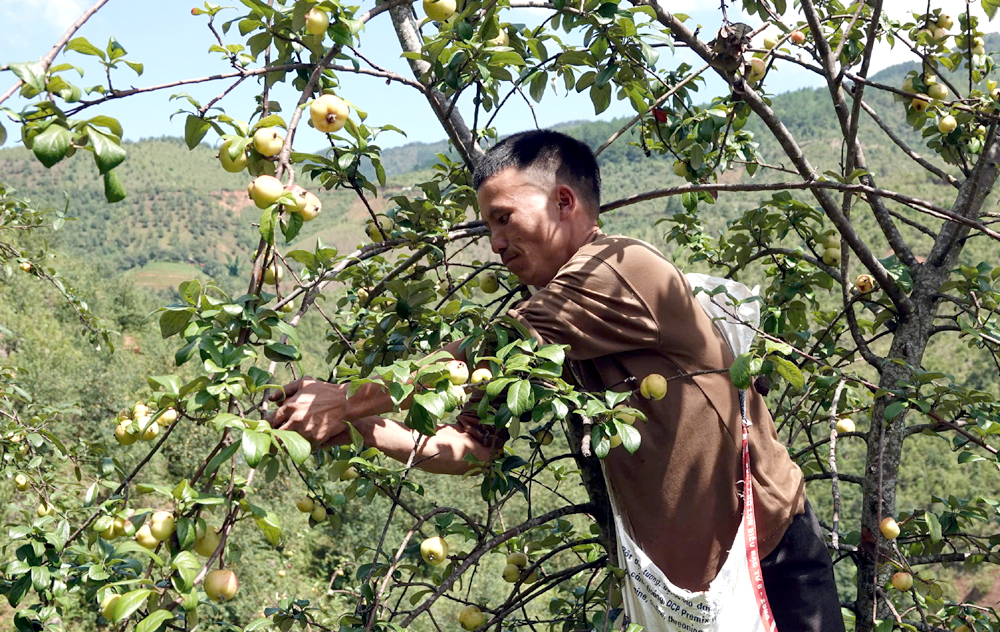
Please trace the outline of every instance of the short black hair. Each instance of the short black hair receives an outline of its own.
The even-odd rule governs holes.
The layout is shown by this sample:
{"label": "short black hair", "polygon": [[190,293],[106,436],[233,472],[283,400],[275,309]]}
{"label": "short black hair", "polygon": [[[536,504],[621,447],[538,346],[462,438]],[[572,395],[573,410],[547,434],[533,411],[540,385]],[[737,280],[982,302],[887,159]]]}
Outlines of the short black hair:
{"label": "short black hair", "polygon": [[479,161],[473,173],[473,186],[477,191],[486,180],[511,167],[521,170],[534,169],[554,173],[557,181],[574,185],[592,203],[594,213],[599,213],[601,193],[601,177],[595,155],[588,145],[563,133],[551,130],[530,130],[509,136],[490,149]]}

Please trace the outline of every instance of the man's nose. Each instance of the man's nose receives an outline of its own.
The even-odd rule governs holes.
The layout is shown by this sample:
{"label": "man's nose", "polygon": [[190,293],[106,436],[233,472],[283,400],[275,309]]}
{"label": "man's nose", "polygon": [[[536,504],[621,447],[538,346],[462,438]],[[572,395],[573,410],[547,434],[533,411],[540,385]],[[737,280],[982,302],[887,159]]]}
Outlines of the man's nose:
{"label": "man's nose", "polygon": [[496,254],[502,254],[507,246],[507,241],[500,230],[492,230],[490,238],[492,251]]}

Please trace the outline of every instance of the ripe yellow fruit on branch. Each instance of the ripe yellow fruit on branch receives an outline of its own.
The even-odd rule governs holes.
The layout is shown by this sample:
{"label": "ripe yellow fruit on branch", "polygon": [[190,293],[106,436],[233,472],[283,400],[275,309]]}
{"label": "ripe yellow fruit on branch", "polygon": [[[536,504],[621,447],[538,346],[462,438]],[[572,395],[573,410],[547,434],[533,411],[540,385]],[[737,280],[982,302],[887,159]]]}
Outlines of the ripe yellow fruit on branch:
{"label": "ripe yellow fruit on branch", "polygon": [[640,393],[645,398],[654,401],[660,401],[666,394],[668,386],[666,379],[662,375],[653,373],[647,376],[643,379],[640,385]]}
{"label": "ripe yellow fruit on branch", "polygon": [[509,562],[505,567],[502,573],[502,576],[505,582],[510,583],[516,583],[520,577],[520,567]]}
{"label": "ripe yellow fruit on branch", "polygon": [[221,541],[221,537],[214,528],[209,527],[201,537],[196,539],[194,547],[195,552],[204,557],[210,557],[218,547]]}
{"label": "ripe yellow fruit on branch", "polygon": [[303,497],[296,501],[296,506],[299,511],[305,513],[311,513],[315,506],[314,500],[310,497],[306,496],[308,497]]}
{"label": "ripe yellow fruit on branch", "polygon": [[330,21],[329,16],[326,12],[314,6],[305,16],[306,24],[306,31],[312,35],[321,35],[325,33]]}
{"label": "ripe yellow fruit on branch", "polygon": [[528,564],[529,560],[526,554],[521,552],[513,552],[507,556],[507,564],[511,564],[516,566],[519,568],[523,568]]}
{"label": "ripe yellow fruit on branch", "polygon": [[135,536],[137,542],[144,547],[151,550],[156,548],[159,542],[152,534],[151,532],[149,523],[147,522],[138,529]]}
{"label": "ripe yellow fruit on branch", "polygon": [[886,517],[881,522],[879,526],[881,532],[886,539],[893,540],[900,534],[900,528],[899,526],[893,517]]}
{"label": "ripe yellow fruit on branch", "polygon": [[891,582],[894,588],[902,592],[909,591],[913,586],[913,576],[906,572],[898,572],[893,575]]}
{"label": "ripe yellow fruit on branch", "polygon": [[453,360],[447,363],[447,368],[449,375],[449,379],[452,384],[460,386],[469,381],[469,373],[467,365],[463,362],[458,360]]}
{"label": "ripe yellow fruit on branch", "polygon": [[485,622],[485,616],[477,606],[473,605],[468,605],[459,613],[459,622],[462,628],[468,632],[470,632],[482,626]]}
{"label": "ripe yellow fruit on branch", "polygon": [[492,375],[491,371],[487,368],[480,368],[473,371],[471,378],[471,383],[476,384],[492,379]]}
{"label": "ripe yellow fruit on branch", "polygon": [[446,21],[456,13],[457,8],[457,4],[456,0],[423,0],[423,8],[428,17],[432,20],[440,22]]}
{"label": "ripe yellow fruit on branch", "polygon": [[278,156],[282,148],[284,140],[277,128],[271,127],[258,129],[254,134],[253,139],[254,148],[257,152],[266,157]]}
{"label": "ripe yellow fruit on branch", "polygon": [[448,544],[446,540],[439,536],[434,536],[426,539],[421,543],[420,550],[421,556],[424,561],[433,566],[437,566],[443,563],[447,560],[448,552]]}
{"label": "ripe yellow fruit on branch", "polygon": [[263,280],[265,284],[276,285],[280,283],[283,278],[283,269],[275,260],[271,265],[264,269],[263,274]]}
{"label": "ripe yellow fruit on branch", "polygon": [[870,274],[860,274],[855,281],[855,288],[861,293],[868,293],[874,290],[875,286],[875,280]]}
{"label": "ripe yellow fruit on branch", "polygon": [[838,433],[841,434],[846,433],[855,432],[856,427],[854,421],[849,418],[838,419],[835,426]]}
{"label": "ripe yellow fruit on branch", "polygon": [[175,520],[171,513],[164,511],[157,511],[152,516],[149,525],[151,535],[161,542],[168,540],[174,532],[175,526]]}
{"label": "ripe yellow fruit on branch", "polygon": [[341,98],[326,93],[314,100],[310,106],[310,119],[314,127],[321,132],[326,133],[336,132],[343,128],[346,123],[349,113],[349,107]]}

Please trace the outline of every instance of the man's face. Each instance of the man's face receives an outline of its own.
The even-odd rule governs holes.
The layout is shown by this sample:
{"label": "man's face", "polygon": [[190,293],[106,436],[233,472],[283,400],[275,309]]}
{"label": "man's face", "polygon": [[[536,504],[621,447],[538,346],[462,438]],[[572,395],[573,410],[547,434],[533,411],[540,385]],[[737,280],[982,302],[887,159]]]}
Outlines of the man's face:
{"label": "man's face", "polygon": [[546,285],[573,253],[566,250],[570,240],[570,232],[560,208],[560,188],[554,179],[511,167],[486,180],[478,189],[478,199],[481,215],[491,229],[491,249],[500,256],[503,264],[525,284],[540,287]]}

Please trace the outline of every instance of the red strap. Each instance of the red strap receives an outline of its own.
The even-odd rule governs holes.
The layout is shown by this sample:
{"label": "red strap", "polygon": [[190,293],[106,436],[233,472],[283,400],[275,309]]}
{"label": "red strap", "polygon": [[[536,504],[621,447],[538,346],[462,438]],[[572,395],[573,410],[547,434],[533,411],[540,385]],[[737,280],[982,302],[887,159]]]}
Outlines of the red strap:
{"label": "red strap", "polygon": [[[743,418],[742,457],[744,473],[744,527],[747,561],[754,592],[758,605],[761,620],[765,629],[771,632],[778,632],[767,597],[762,574],[757,538],[757,533],[754,510],[748,435],[749,423],[744,413]],[[744,400],[745,394],[740,392],[741,402],[745,406]]]}

